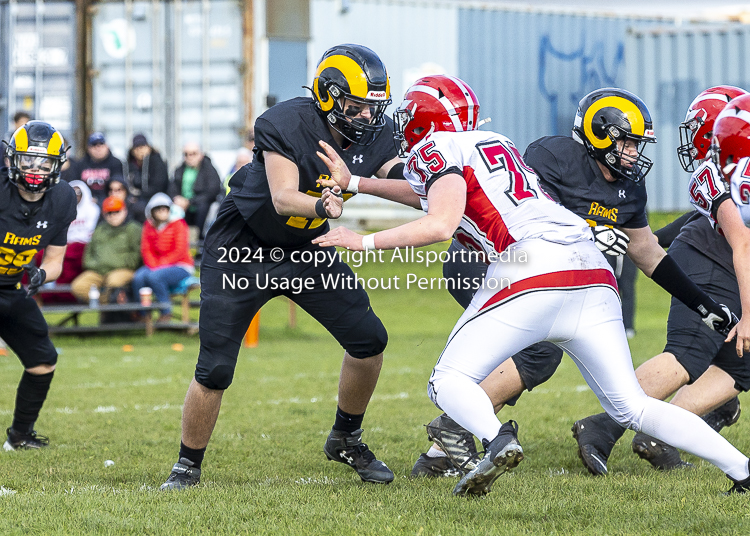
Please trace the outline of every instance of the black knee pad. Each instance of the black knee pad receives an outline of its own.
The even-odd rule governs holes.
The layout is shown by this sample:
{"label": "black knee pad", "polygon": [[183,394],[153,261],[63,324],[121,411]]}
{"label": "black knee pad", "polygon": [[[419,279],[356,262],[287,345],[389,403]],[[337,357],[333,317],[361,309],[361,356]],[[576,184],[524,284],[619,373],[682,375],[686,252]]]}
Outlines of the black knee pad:
{"label": "black knee pad", "polygon": [[234,367],[225,364],[221,364],[213,367],[207,374],[202,374],[197,368],[196,370],[195,377],[196,381],[208,389],[217,390],[225,390],[231,385],[234,373]]}
{"label": "black knee pad", "polygon": [[355,358],[362,359],[374,356],[383,352],[387,345],[388,339],[387,331],[380,320],[371,309],[347,334],[346,341],[341,341],[342,345],[349,355]]}
{"label": "black knee pad", "polygon": [[51,342],[47,343],[44,342],[34,347],[18,352],[17,352],[25,369],[29,369],[41,365],[48,365],[52,366],[56,365],[58,358],[58,354]]}

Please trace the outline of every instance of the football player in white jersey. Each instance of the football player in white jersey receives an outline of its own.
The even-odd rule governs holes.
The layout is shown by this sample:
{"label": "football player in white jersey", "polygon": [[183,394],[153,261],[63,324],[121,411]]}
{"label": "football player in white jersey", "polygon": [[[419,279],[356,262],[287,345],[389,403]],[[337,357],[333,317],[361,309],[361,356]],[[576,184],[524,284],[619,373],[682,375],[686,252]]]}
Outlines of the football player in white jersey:
{"label": "football player in white jersey", "polygon": [[[645,395],[634,374],[612,270],[593,242],[586,222],[545,196],[532,169],[526,166],[512,142],[500,134],[476,131],[479,104],[472,90],[460,79],[444,76],[430,76],[419,80],[407,92],[400,108],[395,113],[396,135],[402,154],[408,154],[405,175],[427,214],[422,219],[363,237],[342,226],[312,241],[323,246],[340,246],[355,250],[386,249],[407,246],[421,246],[449,239],[458,230],[469,234],[486,255],[489,265],[484,288],[479,289],[451,334],[430,378],[428,390],[432,401],[459,424],[481,439],[486,453],[476,467],[458,482],[454,495],[483,495],[490,491],[494,479],[523,460],[515,422],[499,423],[490,398],[479,383],[507,357],[537,341],[547,340],[560,346],[570,355],[607,412],[621,424],[649,434],[703,458],[720,467],[735,483],[732,489],[741,492],[750,487],[748,459],[696,415]],[[346,163],[323,142],[326,155],[321,155],[337,182],[348,182]],[[516,261],[503,264],[497,259],[500,253],[509,252]],[[638,153],[626,140],[619,141],[625,154]]]}
{"label": "football player in white jersey", "polygon": [[[739,401],[735,398],[739,392],[750,390],[750,360],[737,358],[750,344],[750,265],[750,230],[745,226],[737,208],[730,200],[729,189],[709,155],[715,121],[730,100],[747,92],[732,86],[716,86],[701,92],[692,102],[680,127],[681,143],[677,150],[683,169],[692,173],[688,188],[691,203],[696,210],[670,245],[669,255],[702,289],[734,311],[743,311],[742,319],[736,328],[736,342],[725,342],[725,337],[704,327],[698,318],[682,303],[672,299],[667,328],[667,343],[663,352],[642,364],[636,371],[639,382],[648,395],[664,400],[684,386],[670,402],[702,416],[725,404],[726,408],[705,417],[715,430],[733,423],[740,417]],[[608,457],[615,443],[626,430],[602,413],[578,420],[573,427],[582,462],[593,475],[606,474]],[[633,440],[631,449],[658,469],[665,470],[686,466],[675,448],[639,432]]]}

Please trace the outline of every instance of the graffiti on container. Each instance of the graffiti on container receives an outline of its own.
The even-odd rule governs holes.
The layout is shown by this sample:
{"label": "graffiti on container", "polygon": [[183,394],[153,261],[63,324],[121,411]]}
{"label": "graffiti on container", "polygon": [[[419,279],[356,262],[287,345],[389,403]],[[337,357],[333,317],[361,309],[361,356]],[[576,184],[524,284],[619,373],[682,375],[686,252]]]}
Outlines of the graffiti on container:
{"label": "graffiti on container", "polygon": [[624,66],[624,43],[618,40],[612,57],[606,57],[609,48],[600,39],[587,44],[586,33],[581,32],[580,47],[570,52],[561,51],[552,44],[549,34],[542,35],[539,42],[539,62],[538,85],[540,92],[550,105],[550,132],[557,134],[567,134],[580,99],[588,92],[601,87],[618,86],[619,73]]}

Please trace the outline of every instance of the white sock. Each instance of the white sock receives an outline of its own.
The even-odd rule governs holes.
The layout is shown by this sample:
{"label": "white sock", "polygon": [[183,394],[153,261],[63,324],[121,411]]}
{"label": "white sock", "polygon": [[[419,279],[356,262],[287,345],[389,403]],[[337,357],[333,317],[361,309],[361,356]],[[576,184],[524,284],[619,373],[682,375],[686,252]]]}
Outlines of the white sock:
{"label": "white sock", "polygon": [[749,477],[748,466],[748,458],[734,447],[723,437],[708,426],[700,417],[681,408],[649,397],[643,413],[641,431],[673,446],[700,457],[716,466],[736,481],[740,481]]}
{"label": "white sock", "polygon": [[490,441],[496,437],[499,432],[501,424],[495,415],[493,405],[489,397],[480,386],[464,376],[450,375],[437,382],[433,381],[437,395],[436,400],[440,408],[460,425],[482,440]]}
{"label": "white sock", "polygon": [[443,451],[435,447],[434,443],[430,448],[426,454],[428,457],[432,458],[447,457],[447,454]]}

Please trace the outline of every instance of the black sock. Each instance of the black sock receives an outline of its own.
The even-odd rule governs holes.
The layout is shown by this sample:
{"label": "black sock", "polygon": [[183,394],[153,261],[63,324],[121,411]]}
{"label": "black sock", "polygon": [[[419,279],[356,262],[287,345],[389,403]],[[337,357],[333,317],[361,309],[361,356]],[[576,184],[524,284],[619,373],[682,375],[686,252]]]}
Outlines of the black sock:
{"label": "black sock", "polygon": [[179,456],[181,458],[185,458],[193,463],[193,468],[200,469],[205,454],[206,448],[198,449],[193,449],[187,446],[181,442]]}
{"label": "black sock", "polygon": [[25,371],[24,372],[18,386],[14,416],[12,424],[12,428],[18,432],[25,433],[29,433],[32,431],[46,398],[55,371],[45,374],[35,375]]}
{"label": "black sock", "polygon": [[362,420],[363,422],[364,413],[359,415],[355,415],[344,412],[340,407],[337,407],[335,422],[333,426],[335,430],[343,431],[351,433],[361,428]]}

